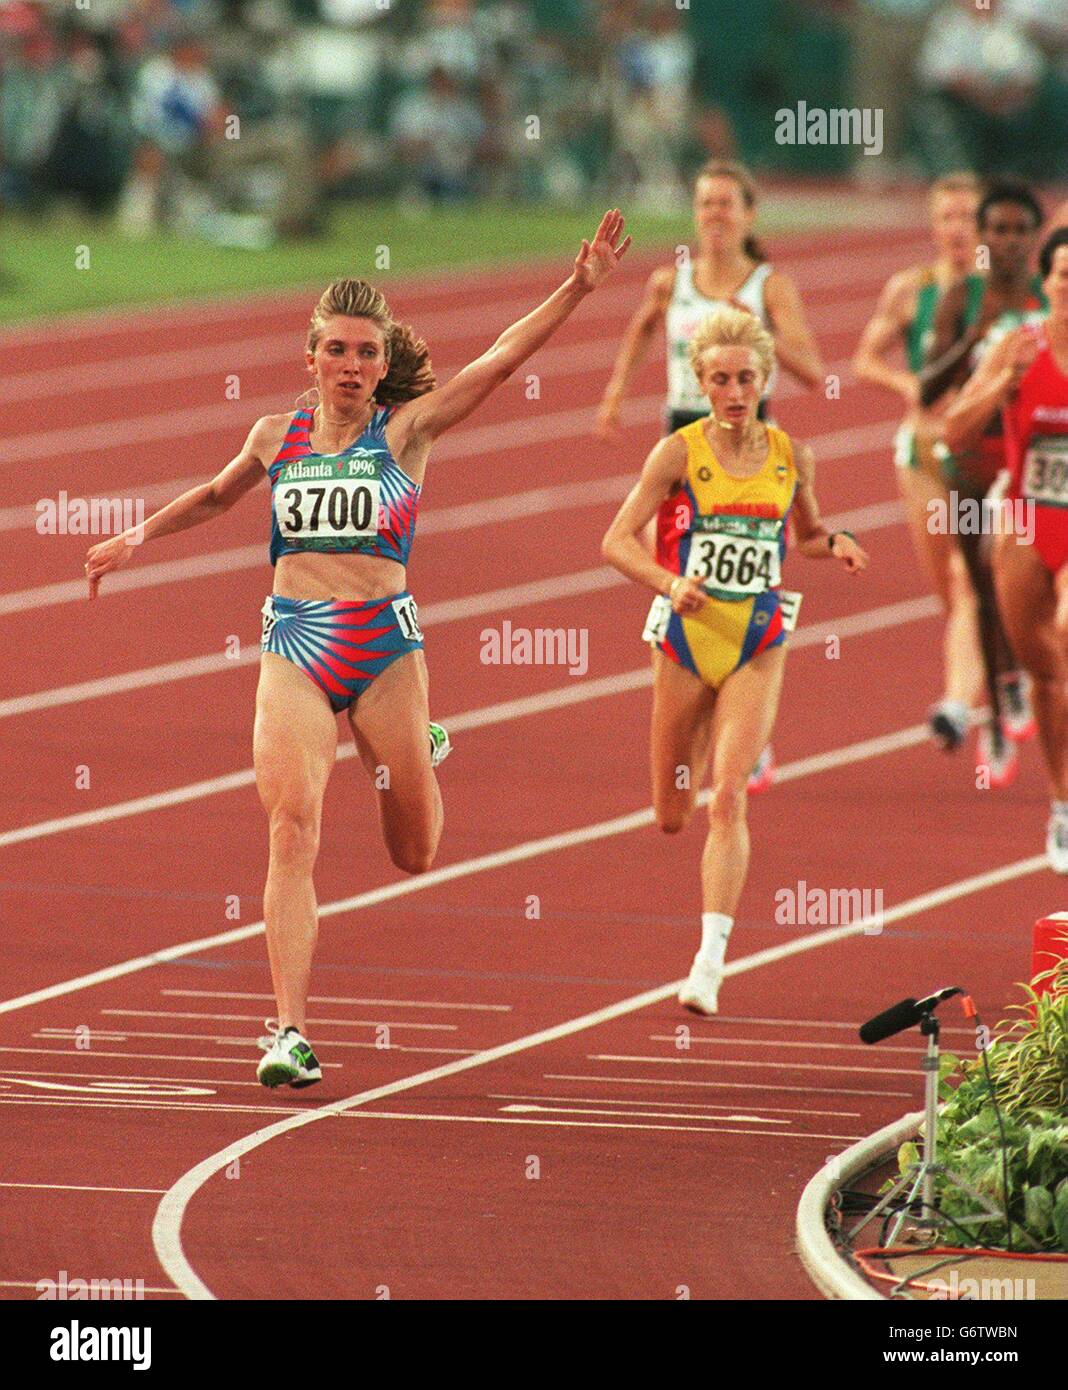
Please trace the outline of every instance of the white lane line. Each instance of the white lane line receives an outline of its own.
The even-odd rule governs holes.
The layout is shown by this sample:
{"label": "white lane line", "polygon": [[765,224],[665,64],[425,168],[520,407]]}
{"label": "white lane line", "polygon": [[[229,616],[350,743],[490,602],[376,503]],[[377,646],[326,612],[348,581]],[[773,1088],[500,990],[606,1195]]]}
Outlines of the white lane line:
{"label": "white lane line", "polygon": [[5,1181],[0,1181],[0,1188],[13,1188],[38,1189],[53,1191],[67,1191],[133,1194],[162,1195],[167,1189],[101,1186],[91,1185],[78,1185]]}
{"label": "white lane line", "polygon": [[[266,545],[259,543],[197,554],[180,560],[133,565],[108,577],[108,591],[114,594],[252,568],[266,568]],[[842,461],[890,444],[895,421],[883,421],[870,425],[835,431],[806,440],[821,454]],[[588,422],[591,406],[583,411],[565,412],[573,427],[569,435],[558,417],[538,417],[532,421],[480,427],[486,432],[482,444],[488,452],[500,447],[501,430],[506,427],[510,444],[548,442],[581,435],[586,431],[577,427],[577,416],[584,413]],[[64,603],[87,601],[84,577],[50,583],[23,590],[0,594],[0,615],[23,612]],[[659,406],[654,412],[646,404],[660,398],[644,397],[623,406],[623,423],[633,426],[658,417]],[[873,521],[878,521],[882,508],[897,521],[903,516],[900,502],[890,501],[875,505]],[[532,434],[533,426],[543,419],[556,421],[558,428],[548,431],[544,440]],[[849,520],[868,515],[870,508],[859,508],[841,518],[827,519],[851,530]],[[436,446],[435,463],[448,456],[449,435]],[[617,500],[619,493],[606,495],[605,501]],[[452,529],[466,529],[467,522],[460,522]],[[494,525],[508,519],[496,516]]]}
{"label": "white lane line", "polygon": [[[572,831],[518,844],[509,849],[463,861],[357,895],[319,906],[319,918],[357,910],[434,887],[441,883],[483,872],[572,846],[610,837],[653,824],[653,808],[645,809]],[[262,934],[265,924],[261,921],[166,948],[0,1002],[0,1015],[213,948],[242,942]],[[902,735],[909,735],[913,744],[926,738],[926,726],[916,726],[898,735],[882,737],[804,760],[810,773],[844,765],[908,745]],[[87,813],[78,823],[99,823],[100,813]],[[791,763],[778,769],[779,781],[787,779]],[[194,799],[196,793],[185,787],[185,801]],[[160,798],[144,798],[154,810]],[[251,780],[251,772],[224,779],[230,781],[236,776]],[[648,669],[637,673],[648,681]]]}
{"label": "white lane line", "polygon": [[624,1110],[601,1107],[556,1106],[534,1103],[512,1103],[502,1107],[502,1114],[521,1114],[602,1115],[608,1117],[623,1117],[689,1120],[705,1120],[711,1123],[772,1125],[792,1122],[784,1119],[771,1119],[748,1114],[734,1113],[727,1107],[728,1113],[711,1116],[644,1110]]}
{"label": "white lane line", "polygon": [[[0,847],[142,814],[252,785],[256,781],[253,767],[109,806],[0,832]],[[607,678],[574,680],[568,686],[443,718],[452,733],[485,727],[595,699],[627,693],[653,684],[650,665]],[[828,635],[859,636],[925,619],[938,611],[937,601],[932,597],[910,600],[800,628],[791,639],[791,649],[798,650],[824,643]],[[926,726],[916,725],[883,738],[872,754],[913,746],[929,737]],[[780,782],[822,770],[823,754],[789,765],[795,770],[778,769],[777,776]],[[336,762],[356,757],[355,745],[347,742],[338,747]]]}
{"label": "white lane line", "polygon": [[[180,437],[185,444],[191,437],[231,430],[236,438],[246,433],[255,419],[287,408],[286,393],[278,391],[252,399],[179,407],[140,416],[126,416],[99,422],[54,428],[6,438],[0,445],[0,466],[74,454],[81,459],[95,451],[112,451]],[[596,406],[594,402],[580,406],[463,428],[444,436],[434,447],[434,464],[467,455],[496,452],[506,437],[510,448],[545,443],[553,439],[584,437],[590,432]],[[633,397],[621,407],[621,420],[630,426],[659,420],[663,407],[663,394],[659,393]]]}
{"label": "white lane line", "polygon": [[[6,1288],[33,1289],[42,1293],[43,1280],[32,1281],[0,1280],[0,1288]],[[146,1294],[154,1294],[159,1295],[172,1294],[181,1296],[181,1291],[172,1287],[153,1286],[143,1285],[141,1291]]]}
{"label": "white lane line", "polygon": [[0,1095],[0,1106],[7,1105],[27,1107],[143,1110],[193,1112],[213,1114],[227,1114],[231,1113],[260,1115],[295,1114],[303,1113],[298,1107],[282,1105],[254,1105],[224,1102],[177,1101],[158,1099],[140,1099],[82,1095],[75,1096],[47,1097],[23,1094]]}
{"label": "white lane line", "polygon": [[[99,1011],[102,1015],[110,1017],[119,1016],[125,1017],[191,1019],[210,1021],[263,1022],[259,1014],[226,1014],[164,1010],[138,1010],[115,1008],[106,1008]],[[424,1031],[458,1031],[459,1024],[382,1020],[335,1019],[312,1018],[305,1020],[309,1026],[327,1026],[385,1028],[399,1028]]]}
{"label": "white lane line", "polygon": [[702,1080],[655,1077],[620,1077],[603,1074],[565,1074],[543,1073],[543,1079],[550,1081],[560,1080],[590,1082],[602,1084],[626,1084],[665,1087],[676,1087],[757,1090],[795,1093],[807,1096],[813,1095],[904,1098],[909,1099],[913,1093],[907,1091],[901,1092],[871,1088],[816,1087],[810,1084],[801,1086],[743,1081]]}
{"label": "white lane line", "polygon": [[[195,382],[216,376],[219,383],[217,394],[222,395],[224,375],[251,368],[276,368],[291,371],[299,346],[299,337],[276,330],[221,342],[137,354],[137,379],[140,389],[155,383]],[[0,384],[0,406],[48,398],[60,391],[64,396],[129,386],[130,370],[127,361],[112,356],[81,364],[75,373],[69,367],[27,368],[11,374]],[[613,314],[601,315],[596,322],[578,321],[578,331],[590,330],[591,337],[543,346],[536,358],[542,380],[608,368],[616,358],[617,342],[625,327],[628,306],[621,301]],[[434,338],[434,362],[440,380],[465,365],[471,353],[460,345],[479,335],[471,326],[470,314],[428,313],[429,327],[420,326],[420,335]],[[864,325],[868,305],[844,298],[820,306],[827,326],[841,332]],[[851,358],[829,363],[827,370],[841,378],[851,373]],[[278,393],[279,409],[285,409],[284,389]],[[512,305],[517,315],[523,312],[521,299]],[[521,376],[510,381],[505,387],[523,382]],[[792,379],[782,387],[796,386]]]}
{"label": "white lane line", "polygon": [[[165,1271],[190,1299],[210,1299],[214,1297],[187,1261],[180,1238],[183,1215],[193,1195],[215,1174],[231,1162],[281,1134],[324,1118],[344,1114],[389,1096],[398,1094],[596,1027],[670,998],[682,986],[679,980],[465,1058],[366,1091],[266,1127],[240,1139],[201,1161],[175,1182],[157,1208],[152,1230],[154,1247]],[[881,916],[885,923],[907,919],[969,894],[1033,873],[1045,866],[1045,856],[1038,856],[948,884],[899,904]],[[743,974],[784,956],[797,954],[858,935],[865,921],[796,939],[783,947],[762,951],[729,963],[724,974]],[[724,1066],[731,1064],[709,1059],[634,1059]],[[883,1075],[913,1075],[912,1070],[879,1069]],[[778,1064],[779,1069],[799,1069],[800,1064]],[[857,1072],[856,1068],[825,1067],[820,1070],[847,1070]]]}
{"label": "white lane line", "polygon": [[342,1118],[357,1120],[380,1119],[426,1121],[484,1124],[508,1124],[597,1129],[618,1129],[730,1134],[764,1137],[850,1141],[862,1136],[793,1131],[732,1128],[711,1124],[695,1125],[630,1123],[615,1121],[577,1121],[542,1119],[534,1117],[474,1116],[447,1114],[371,1111],[361,1109],[343,1113]]}
{"label": "white lane line", "polygon": [[[266,568],[262,545],[239,548],[237,552],[216,552],[184,560],[155,563],[122,571],[110,576],[113,593],[175,583],[182,579],[231,572],[238,568]],[[538,580],[470,596],[472,615],[494,610],[499,604],[533,602],[584,593],[591,589],[611,587],[627,582],[621,574],[605,565]],[[12,593],[0,595],[0,614],[31,611],[66,602],[88,602],[84,577]],[[469,615],[460,606],[469,600],[461,598],[426,605],[426,613],[420,612],[420,621],[450,621]],[[240,664],[219,655],[219,670]],[[245,661],[258,658],[258,645],[256,641],[252,658],[246,656]],[[248,562],[242,565],[231,563],[241,556]],[[207,658],[192,658],[202,663]],[[189,674],[204,674],[197,669]]]}
{"label": "white lane line", "polygon": [[[860,1023],[835,1020],[820,1020],[774,1019],[761,1017],[724,1015],[716,1013],[715,1022],[725,1024],[757,1025],[781,1028],[809,1028],[847,1030],[855,1034],[859,1031]],[[953,1033],[974,1038],[974,1029],[949,1027],[943,1025],[940,1030],[942,1035]]]}
{"label": "white lane line", "polygon": [[[418,526],[420,541],[429,535],[452,533],[481,526],[505,524],[514,517],[519,519],[569,508],[601,504],[622,497],[634,482],[634,471],[584,481],[557,484],[445,507],[430,507],[420,512]],[[189,477],[142,485],[127,485],[110,491],[144,500],[146,507],[162,505],[189,489],[207,481],[205,473]],[[35,504],[0,509],[0,532],[34,524],[38,515]]]}
{"label": "white lane line", "polygon": [[[319,909],[319,919],[389,901],[457,879],[484,872],[570,847],[612,837],[653,824],[652,807],[626,815],[456,863],[418,876],[323,905]],[[215,947],[238,943],[262,934],[265,925],[262,921],[169,947],[0,1002],[1,1015]],[[926,726],[918,725],[889,736],[882,736],[801,760],[806,775],[856,763],[923,742],[927,736]],[[835,929],[821,936],[828,940],[839,939],[837,933],[855,934],[874,924],[863,919],[853,927]],[[774,960],[781,954],[791,954],[794,947],[791,943],[762,954],[761,959]],[[792,769],[801,764],[785,764],[777,771],[780,782],[791,780]],[[1046,862],[1040,857],[1023,862],[1026,872],[1034,872]],[[880,918],[886,924],[897,919],[901,909],[892,909]],[[79,823],[98,823],[100,813],[86,813],[90,818]],[[648,668],[636,673],[647,684],[651,677]],[[143,798],[153,810],[159,798]],[[1012,876],[1018,865],[997,872]],[[736,972],[737,964],[727,967],[727,974]],[[460,727],[457,720],[448,721],[453,728]],[[531,703],[518,700],[513,706]],[[193,793],[182,799],[194,800]]]}
{"label": "white lane line", "polygon": [[[151,1038],[161,1040],[206,1041],[219,1045],[239,1046],[248,1049],[254,1048],[257,1040],[253,1037],[233,1037],[194,1033],[127,1030],[121,1033],[113,1033],[98,1029],[90,1029],[90,1040],[94,1035],[106,1042],[117,1043],[133,1038]],[[470,1055],[476,1048],[422,1047],[390,1042],[388,1045],[350,1040],[331,1039],[329,1045],[333,1048],[369,1050],[380,1052],[402,1052],[432,1055]],[[32,1037],[44,1040],[60,1040],[68,1038],[85,1038],[82,1029],[66,1029],[47,1027],[33,1033]]]}
{"label": "white lane line", "polygon": [[[237,656],[215,652],[0,700],[0,719],[167,684],[191,678],[234,671],[260,661],[259,639],[247,640]],[[464,620],[495,610],[572,597],[626,584],[624,577],[604,566],[457,599],[428,604],[419,613],[424,626]],[[825,518],[831,528],[873,530],[903,522],[901,503],[893,501]],[[887,624],[892,626],[898,612],[925,617],[939,611],[933,596],[887,606]],[[832,635],[829,625],[820,629],[822,641],[827,635],[848,636],[870,628],[855,628],[869,616],[861,613],[839,620]],[[806,644],[800,633],[814,629],[802,628],[793,638],[793,646]],[[159,568],[171,572],[176,562],[167,562]],[[114,577],[120,580],[130,575],[129,571]]]}
{"label": "white lane line", "polygon": [[[778,1048],[783,1047],[798,1047],[813,1050],[828,1050],[833,1051],[854,1050],[871,1054],[871,1046],[863,1043],[840,1043],[782,1039],[757,1039],[730,1037],[722,1037],[718,1035],[701,1035],[691,1031],[687,1036],[686,1045],[698,1044]],[[919,1046],[889,1046],[882,1044],[879,1048],[879,1054],[896,1053],[918,1056],[922,1050]],[[669,1042],[678,1047],[680,1042],[675,1035],[649,1035],[648,1040]]]}
{"label": "white lane line", "polygon": [[[475,526],[498,524],[568,505],[574,507],[599,504],[624,495],[634,483],[635,473],[631,471],[597,480],[553,485],[516,494],[510,511],[501,505],[511,499],[495,498],[443,508],[433,508],[420,514],[419,537]],[[189,489],[207,481],[206,471],[193,475],[161,481],[96,486],[88,491],[91,497],[122,497],[141,501],[147,510],[162,506]],[[0,532],[34,528],[40,514],[36,502],[0,508]],[[577,344],[560,351],[561,364],[566,356],[588,367],[589,344]],[[777,392],[777,401],[803,394],[803,388],[788,379]],[[848,376],[850,363],[845,360],[828,365],[828,371]],[[605,361],[614,356],[615,346],[609,343]],[[127,377],[128,366],[124,362],[118,368]],[[60,375],[69,382],[69,372],[61,368]],[[0,379],[0,403],[5,389]],[[519,385],[522,379],[517,377],[511,380]]]}
{"label": "white lane line", "polygon": [[37,1095],[43,1093],[115,1098],[153,1098],[184,1099],[195,1096],[213,1096],[217,1092],[210,1086],[173,1083],[157,1083],[152,1085],[115,1079],[77,1083],[68,1081],[62,1082],[27,1076],[11,1077],[0,1078],[0,1090],[8,1093],[11,1087],[23,1086],[30,1088],[30,1094]]}
{"label": "white lane line", "polygon": [[54,1077],[88,1081],[100,1081],[110,1083],[139,1084],[161,1083],[166,1085],[217,1086],[244,1086],[262,1089],[259,1081],[241,1081],[201,1077],[195,1078],[134,1074],[122,1071],[103,1073],[63,1070],[45,1070],[21,1068],[8,1068],[0,1065],[0,1083],[17,1082],[26,1078],[39,1078]]}
{"label": "white lane line", "polygon": [[[164,482],[124,485],[107,489],[107,495],[143,500],[146,508],[158,508],[188,490],[207,481],[206,475],[202,472],[195,475],[178,478]],[[0,508],[0,532],[35,528],[39,514],[36,503],[14,505]],[[91,491],[90,496],[99,497],[104,495],[105,489],[99,488]]]}
{"label": "white lane line", "polygon": [[[489,1124],[518,1124],[576,1128],[684,1131],[703,1133],[750,1134],[803,1139],[852,1140],[862,1136],[826,1134],[797,1131],[751,1130],[710,1123],[689,1125],[634,1123],[614,1121],[543,1119],[531,1116],[474,1116],[404,1112],[360,1111],[341,1114],[340,1119],[394,1119]],[[215,1104],[98,1100],[83,1098],[43,1099],[0,1096],[0,1106],[15,1105],[26,1107],[175,1111],[214,1114],[240,1114],[281,1115],[296,1119],[307,1113],[290,1106],[259,1106],[219,1103]],[[684,1116],[691,1120],[705,1117]],[[726,1117],[714,1117],[722,1122]],[[163,1190],[153,1190],[154,1195]]]}
{"label": "white lane line", "polygon": [[[259,639],[252,637],[236,656],[215,652],[0,700],[0,719],[147,688],[206,675],[230,672],[260,661]],[[419,613],[423,626],[466,620],[485,613],[585,594],[626,584],[626,579],[616,571],[601,566],[550,578],[427,605]],[[904,519],[900,503],[891,502],[862,510],[869,523],[867,530],[896,525]],[[829,526],[849,530],[848,522],[859,529],[863,524],[853,512],[824,519]],[[905,602],[922,605],[921,617],[938,610],[933,597]],[[839,637],[851,635],[850,624],[866,616],[859,613],[843,620],[849,630],[835,631]],[[161,567],[172,570],[174,562],[169,562]],[[901,605],[890,605],[895,613]],[[798,632],[793,645],[801,639]]]}
{"label": "white lane line", "polygon": [[[314,1004],[369,1006],[379,1006],[395,1008],[422,1008],[427,1009],[502,1012],[511,1012],[514,1008],[511,1004],[455,1003],[443,1001],[407,1000],[309,995],[308,1002]],[[274,1002],[273,994],[169,988],[160,990],[161,995],[206,998],[261,1000]]]}
{"label": "white lane line", "polygon": [[[579,1104],[640,1106],[698,1110],[730,1110],[738,1107],[707,1102],[661,1101],[615,1097],[585,1097],[490,1093],[488,1099],[495,1100],[545,1102],[563,1102]],[[753,1107],[764,1113],[791,1115],[810,1115],[833,1118],[861,1118],[860,1112],[846,1112],[777,1107],[760,1104]]]}
{"label": "white lane line", "polygon": [[759,1061],[712,1058],[689,1058],[661,1055],[650,1056],[627,1054],[587,1054],[587,1061],[624,1062],[675,1065],[695,1065],[728,1068],[749,1068],[766,1070],[836,1072],[882,1076],[915,1076],[915,1068],[870,1067],[817,1063],[785,1062],[775,1058]]}
{"label": "white lane line", "polygon": [[[207,1064],[248,1066],[248,1059],[211,1056],[194,1056],[178,1054],[152,1054],[122,1051],[102,1051],[92,1047],[89,1052],[93,1058],[118,1058],[124,1060],[161,1060],[167,1062],[189,1062]],[[16,1053],[22,1055],[42,1055],[86,1058],[87,1050],[83,1048],[53,1048],[22,1046],[0,1046],[0,1053]],[[324,1062],[320,1066],[341,1069],[341,1064]]]}
{"label": "white lane line", "polygon": [[[252,767],[166,791],[0,833],[0,847],[143,814],[253,785],[256,779]],[[594,680],[582,680],[533,696],[524,697],[446,717],[442,720],[453,733],[490,726],[603,697],[631,691],[651,684],[651,669],[644,667],[636,671]],[[354,743],[341,743],[335,761],[345,761],[357,756]],[[233,940],[245,939],[247,928],[237,928],[229,937]]]}
{"label": "white lane line", "polygon": [[[223,396],[224,376],[248,368],[277,367],[290,374],[300,343],[291,335],[272,332],[214,344],[137,355],[137,382],[140,390],[154,383],[204,382],[198,394]],[[0,383],[0,406],[50,397],[58,391],[66,398],[76,394],[130,386],[130,366],[124,359],[109,357],[81,365],[73,374],[69,367],[32,368],[13,374]],[[602,319],[598,324],[582,323],[579,328],[596,329],[596,336],[542,348],[536,356],[544,389],[552,386],[549,380],[609,367],[615,359],[616,336]],[[437,336],[433,361],[440,380],[466,365],[468,355],[461,350],[441,351],[439,345],[450,338],[469,340],[473,335],[468,316],[466,332]],[[828,365],[828,371],[842,375],[851,368],[849,358]],[[276,396],[278,410],[286,409],[285,382]],[[510,378],[504,389],[523,383],[523,376]],[[619,334],[626,325],[621,305],[619,319]],[[219,383],[212,393],[211,377]]]}

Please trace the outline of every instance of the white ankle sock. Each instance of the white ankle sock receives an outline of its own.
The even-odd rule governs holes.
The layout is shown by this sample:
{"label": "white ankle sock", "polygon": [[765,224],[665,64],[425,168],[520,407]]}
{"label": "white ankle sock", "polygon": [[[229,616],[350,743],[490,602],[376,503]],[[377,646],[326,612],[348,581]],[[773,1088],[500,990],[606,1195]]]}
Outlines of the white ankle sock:
{"label": "white ankle sock", "polygon": [[724,961],[728,941],[733,925],[733,918],[726,914],[711,912],[704,912],[701,918],[702,940],[695,962],[707,967],[722,968]]}
{"label": "white ankle sock", "polygon": [[1052,814],[1059,819],[1068,819],[1068,801],[1059,801],[1055,799],[1051,802]]}

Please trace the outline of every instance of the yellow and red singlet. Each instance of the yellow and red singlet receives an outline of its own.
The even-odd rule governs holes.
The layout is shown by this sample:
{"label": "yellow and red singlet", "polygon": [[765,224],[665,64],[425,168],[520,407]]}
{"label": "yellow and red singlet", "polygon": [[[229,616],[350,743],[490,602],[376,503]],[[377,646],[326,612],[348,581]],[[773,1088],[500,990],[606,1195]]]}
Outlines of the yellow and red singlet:
{"label": "yellow and red singlet", "polygon": [[657,517],[657,561],[675,574],[697,579],[709,596],[706,605],[691,616],[679,617],[665,601],[651,616],[646,635],[667,656],[716,688],[733,671],[758,654],[786,640],[780,570],[786,547],[786,525],[798,482],[790,438],[780,429],[767,425],[768,451],[764,464],[752,477],[738,478],[726,471],[714,454],[705,432],[705,421],[697,421],[677,432],[687,446],[687,472],[681,487],[662,502]]}

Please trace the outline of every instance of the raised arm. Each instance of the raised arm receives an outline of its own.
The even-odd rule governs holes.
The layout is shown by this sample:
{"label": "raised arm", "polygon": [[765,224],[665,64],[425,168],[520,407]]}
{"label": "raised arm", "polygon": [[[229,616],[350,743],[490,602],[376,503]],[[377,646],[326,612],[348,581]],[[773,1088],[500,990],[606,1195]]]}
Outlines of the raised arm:
{"label": "raised arm", "polygon": [[821,385],[825,376],[825,368],[818,348],[807,321],[800,295],[792,279],[780,272],[772,272],[768,277],[765,290],[765,300],[774,338],[777,359],[794,377],[810,388]]}
{"label": "raised arm", "polygon": [[583,241],[570,276],[551,296],[527,316],[508,327],[485,353],[460,371],[445,385],[402,405],[395,414],[390,428],[397,435],[393,446],[399,461],[407,467],[400,454],[429,447],[429,443],[450,427],[467,417],[559,328],[586,295],[596,288],[612,271],[631,243],[630,235],[619,243],[625,221],[618,210],[606,212],[592,242]]}
{"label": "raised arm", "polygon": [[961,327],[966,301],[966,283],[961,279],[949,288],[938,303],[933,328],[933,341],[920,376],[920,404],[926,408],[931,407],[953,384],[959,384],[962,364],[980,335],[975,325],[963,333]]}
{"label": "raised arm", "polygon": [[90,598],[95,598],[102,576],[128,562],[137,547],[143,542],[196,526],[223,513],[266,476],[264,460],[269,450],[272,439],[277,439],[277,417],[264,417],[253,426],[241,451],[211,481],[190,489],[145,520],[143,524],[111,537],[89,549],[85,566]]}
{"label": "raised arm", "polygon": [[974,447],[995,415],[1008,401],[1037,354],[1038,344],[1035,334],[1028,327],[1021,327],[1006,335],[984,358],[946,413],[943,420],[943,441],[951,453],[960,453]]}
{"label": "raised arm", "polygon": [[874,312],[862,333],[853,361],[853,369],[858,379],[897,392],[911,408],[919,402],[919,379],[913,372],[891,366],[887,359],[895,349],[899,350],[915,298],[915,271],[903,271],[891,277],[882,290]]}
{"label": "raised arm", "polygon": [[869,558],[850,533],[843,531],[832,533],[828,532],[821,519],[815,491],[815,460],[811,449],[804,445],[795,445],[795,460],[798,476],[797,486],[792,509],[798,551],[809,558],[818,559],[834,558],[841,561],[849,572],[856,573],[866,568]]}
{"label": "raised arm", "polygon": [[653,271],[646,284],[643,300],[625,330],[599,410],[595,430],[600,437],[611,439],[620,433],[619,410],[627,385],[635,369],[644,358],[654,333],[664,319],[674,286],[675,272],[674,267],[660,267]]}

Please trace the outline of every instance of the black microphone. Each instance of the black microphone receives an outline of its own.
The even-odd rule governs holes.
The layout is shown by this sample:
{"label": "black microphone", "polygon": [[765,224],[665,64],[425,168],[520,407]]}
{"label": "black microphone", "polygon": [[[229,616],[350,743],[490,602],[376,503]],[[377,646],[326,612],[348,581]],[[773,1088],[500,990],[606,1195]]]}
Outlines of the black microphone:
{"label": "black microphone", "polygon": [[908,998],[896,1004],[863,1024],[859,1030],[859,1036],[864,1043],[873,1044],[915,1025],[933,1008],[946,999],[964,992],[958,987],[947,987],[919,1000]]}
{"label": "black microphone", "polygon": [[910,1027],[917,1023],[922,1015],[914,998],[907,998],[864,1023],[859,1030],[859,1036],[865,1044],[874,1044]]}

